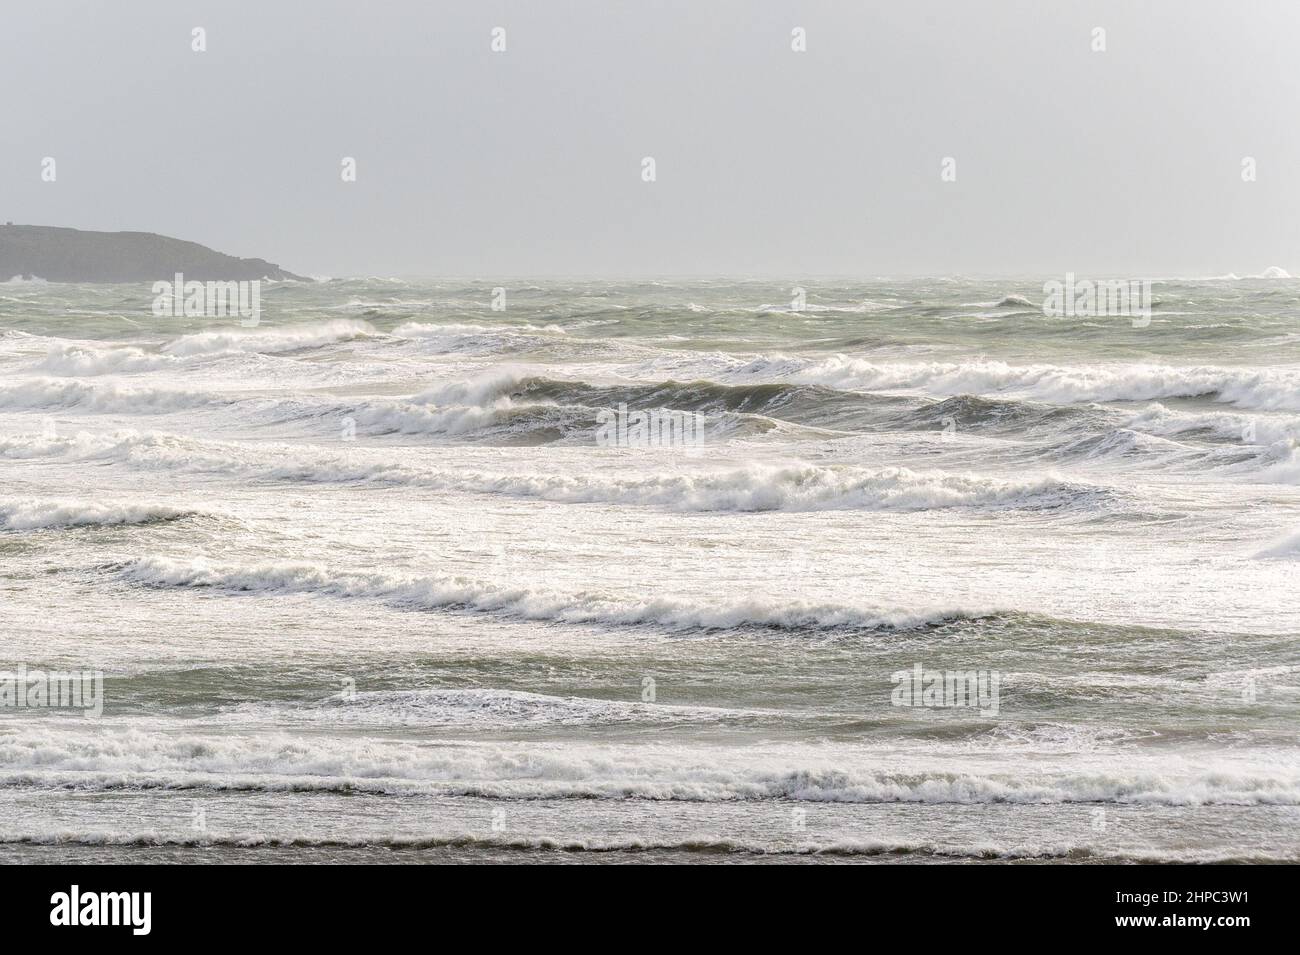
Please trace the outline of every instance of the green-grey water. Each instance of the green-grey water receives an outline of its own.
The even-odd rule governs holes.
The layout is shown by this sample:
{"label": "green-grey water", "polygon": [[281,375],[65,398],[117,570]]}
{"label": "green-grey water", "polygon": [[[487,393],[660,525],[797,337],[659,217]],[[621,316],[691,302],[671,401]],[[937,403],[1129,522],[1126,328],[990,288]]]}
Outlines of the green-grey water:
{"label": "green-grey water", "polygon": [[[263,285],[261,319],[155,316],[147,286],[0,284],[0,569],[7,669],[102,671],[103,713],[0,705],[0,855],[11,861],[1296,861],[1300,783],[1297,570],[1300,565],[1300,283],[1284,278],[1155,279],[1151,316],[1047,317],[1037,279],[821,280],[794,286],[755,282],[437,282],[377,278]],[[978,674],[988,694],[974,705],[937,706],[896,692],[918,666],[923,674]],[[700,425],[699,440],[609,441],[609,420],[635,415]]]}

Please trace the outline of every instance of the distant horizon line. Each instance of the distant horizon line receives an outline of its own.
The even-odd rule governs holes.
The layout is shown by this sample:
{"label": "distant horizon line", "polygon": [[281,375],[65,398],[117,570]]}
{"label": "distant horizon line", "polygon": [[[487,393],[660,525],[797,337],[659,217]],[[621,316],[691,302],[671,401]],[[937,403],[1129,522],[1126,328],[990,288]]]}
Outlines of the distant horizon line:
{"label": "distant horizon line", "polygon": [[[962,281],[1009,281],[1032,282],[1069,275],[1091,281],[1142,280],[1157,282],[1264,281],[1300,281],[1300,276],[1278,266],[1269,266],[1268,270],[1278,269],[1285,274],[1239,273],[1230,271],[1214,275],[1155,275],[1136,271],[1084,270],[1005,272],[960,272],[954,273],[912,272],[872,275],[848,273],[807,273],[799,277],[736,273],[536,273],[529,274],[437,273],[396,272],[391,274],[363,273],[328,275],[307,273],[303,279],[263,279],[256,280],[300,284],[357,281],[424,282],[458,282],[480,284],[563,282],[592,283],[746,283],[793,287],[803,283],[822,282]],[[116,282],[73,282],[48,280],[38,275],[28,279],[15,275],[0,279],[0,285],[16,280],[61,285],[142,285],[154,280]]]}
{"label": "distant horizon line", "polygon": [[387,274],[365,273],[329,275],[309,273],[307,277],[319,282],[352,280],[501,282],[520,281],[636,282],[718,281],[795,285],[807,281],[868,281],[875,282],[922,279],[956,281],[965,280],[1034,280],[1040,278],[1056,279],[1069,273],[1084,279],[1100,280],[1121,278],[1157,281],[1286,280],[1300,277],[1281,266],[1269,265],[1264,271],[1278,269],[1288,274],[1282,276],[1228,271],[1212,275],[1143,273],[1139,271],[1091,270],[1072,269],[1059,271],[1041,270],[982,272],[903,272],[876,274],[830,272],[824,273],[804,273],[800,276],[748,273],[700,272],[662,273],[518,273],[512,274],[395,272]]}
{"label": "distant horizon line", "polygon": [[[508,273],[438,273],[399,271],[382,274],[375,272],[357,272],[334,275],[303,270],[306,277],[316,281],[337,281],[370,279],[480,282],[537,281],[617,282],[622,281],[729,281],[797,284],[801,281],[868,281],[883,282],[899,280],[1023,280],[1058,277],[1069,274],[1092,280],[1132,279],[1158,281],[1271,280],[1295,279],[1300,275],[1300,264],[1294,270],[1270,263],[1256,271],[1238,272],[1232,269],[1214,274],[1195,274],[1196,270],[1157,270],[1086,268],[1072,268],[1063,270],[1033,269],[940,272],[931,270],[904,270],[870,275],[860,272],[825,272],[757,273],[714,271],[673,272],[571,272],[555,271]],[[270,258],[225,253],[194,239],[180,239],[167,233],[136,229],[89,229],[76,226],[56,226],[0,220],[0,227],[17,227],[57,229],[107,234],[153,235],[199,245],[218,254],[241,259],[258,258],[271,263]],[[1285,275],[1272,277],[1263,273],[1281,270]],[[134,284],[130,283],[55,283],[60,284]],[[0,284],[11,280],[0,276]]]}

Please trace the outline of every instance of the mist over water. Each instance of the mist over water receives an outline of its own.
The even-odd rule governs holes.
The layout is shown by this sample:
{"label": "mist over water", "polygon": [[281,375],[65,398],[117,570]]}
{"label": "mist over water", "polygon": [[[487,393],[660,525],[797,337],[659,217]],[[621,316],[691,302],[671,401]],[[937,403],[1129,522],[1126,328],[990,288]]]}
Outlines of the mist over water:
{"label": "mist over water", "polygon": [[[1297,860],[1300,477],[1300,283],[1286,278],[1156,279],[1149,322],[1118,316],[1045,317],[1041,276],[1016,280],[841,280],[793,285],[726,281],[440,282],[379,278],[262,285],[260,324],[152,315],[144,287],[0,284],[0,583],[6,594],[6,665],[104,672],[104,718],[51,708],[0,711],[0,854],[131,852],[147,857],[320,859],[589,857],[842,859]],[[980,705],[943,705],[899,691],[913,673],[979,674]]]}

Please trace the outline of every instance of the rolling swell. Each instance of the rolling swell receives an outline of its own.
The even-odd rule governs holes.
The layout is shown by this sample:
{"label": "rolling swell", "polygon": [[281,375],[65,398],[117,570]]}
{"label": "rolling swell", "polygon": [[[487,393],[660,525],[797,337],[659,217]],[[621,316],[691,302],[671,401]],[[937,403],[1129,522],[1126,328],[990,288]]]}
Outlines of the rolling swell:
{"label": "rolling swell", "polygon": [[128,433],[94,437],[0,439],[0,457],[54,456],[120,463],[143,469],[233,475],[249,479],[317,483],[372,483],[534,498],[566,504],[620,504],[650,506],[686,512],[709,511],[738,512],[840,510],[849,509],[903,512],[958,508],[993,511],[1014,510],[1095,514],[1126,506],[1120,492],[1104,486],[1064,480],[1051,474],[1013,478],[889,467],[751,464],[726,470],[704,469],[657,473],[488,472],[464,469],[442,470],[400,464],[361,455],[306,455],[287,447],[264,447],[255,451],[230,443],[197,441],[167,435]]}
{"label": "rolling swell", "polygon": [[165,505],[126,503],[119,504],[33,499],[0,500],[0,530],[19,531],[42,529],[148,524],[178,520],[196,515],[197,511]]}
{"label": "rolling swell", "polygon": [[695,630],[712,631],[753,628],[789,631],[901,631],[989,617],[994,611],[941,608],[919,612],[801,601],[780,603],[762,598],[696,603],[686,598],[620,599],[594,593],[561,593],[533,588],[503,586],[450,575],[406,575],[336,571],[311,563],[286,562],[217,566],[204,561],[185,562],[151,555],[102,568],[127,583],[154,588],[202,589],[233,594],[256,593],[269,595],[314,594],[340,599],[375,599],[399,609],[487,612],[534,621],[613,626],[655,626],[677,631]]}
{"label": "rolling swell", "polygon": [[986,759],[950,760],[951,769],[937,769],[937,763],[899,768],[907,759],[895,750],[876,751],[864,746],[764,745],[745,751],[669,743],[616,753],[591,743],[534,749],[506,741],[431,746],[415,739],[381,745],[363,738],[275,733],[256,739],[216,732],[144,730],[112,734],[52,733],[35,728],[0,741],[0,787],[42,786],[89,792],[161,789],[242,792],[346,793],[404,797],[468,796],[497,800],[584,800],[700,803],[789,802],[855,805],[1126,805],[1151,807],[1300,806],[1300,780],[1292,768],[1273,765],[1262,759],[1231,766],[1196,767],[1174,756],[1150,759],[1141,765],[1116,765],[1112,754],[1079,763],[1055,760],[1044,764],[1029,753],[990,765]]}
{"label": "rolling swell", "polygon": [[[884,394],[788,381],[730,383],[707,380],[604,384],[534,375],[512,368],[492,369],[470,380],[440,384],[408,397],[338,397],[316,394],[280,395],[122,384],[111,380],[29,378],[0,385],[0,408],[28,411],[69,411],[91,414],[177,415],[197,411],[234,415],[244,426],[301,426],[320,433],[338,434],[345,422],[364,434],[376,436],[417,436],[505,446],[593,442],[603,416],[618,409],[701,414],[707,445],[766,435],[817,440],[844,434],[925,431],[994,436],[1038,443],[1042,460],[1103,457],[1132,458],[1143,453],[1200,468],[1284,464],[1300,438],[1300,420],[1274,412],[1238,413],[1185,411],[1154,404],[1138,413],[1092,403],[1061,403],[1008,394],[961,393],[939,398],[917,395]],[[1250,445],[1242,454],[1183,454],[1172,440]],[[1248,389],[1268,407],[1287,407],[1292,400],[1262,380]],[[1171,441],[1137,443],[1120,432],[1137,431]],[[1123,454],[1113,453],[1121,442],[1131,445]]]}

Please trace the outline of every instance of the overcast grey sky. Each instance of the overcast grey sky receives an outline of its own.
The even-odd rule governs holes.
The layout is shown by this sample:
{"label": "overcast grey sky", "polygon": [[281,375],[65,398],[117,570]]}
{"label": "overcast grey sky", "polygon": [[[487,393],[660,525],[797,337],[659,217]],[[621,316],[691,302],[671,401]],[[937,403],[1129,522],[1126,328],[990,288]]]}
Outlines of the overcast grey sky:
{"label": "overcast grey sky", "polygon": [[[545,275],[735,274],[789,276],[982,273],[1245,274],[1276,264],[1300,275],[1300,2],[1255,0],[811,2],[779,0],[465,0],[213,0],[6,0],[0,31],[0,220],[95,229],[158,231],[316,275]],[[345,155],[357,160],[357,182],[340,180]],[[491,30],[506,28],[506,52],[491,52]],[[206,29],[207,52],[191,51],[192,28]],[[940,180],[943,157],[956,159],[956,182]],[[644,156],[655,157],[657,182],[641,180]],[[794,27],[806,29],[807,52],[790,49]],[[1257,181],[1242,181],[1242,158],[1255,158]],[[40,180],[46,156],[56,159],[57,181]],[[1106,29],[1106,52],[1092,51],[1094,27]]]}

